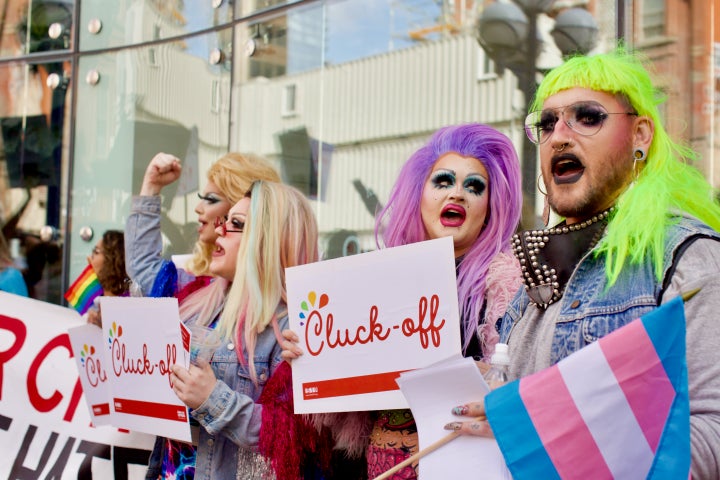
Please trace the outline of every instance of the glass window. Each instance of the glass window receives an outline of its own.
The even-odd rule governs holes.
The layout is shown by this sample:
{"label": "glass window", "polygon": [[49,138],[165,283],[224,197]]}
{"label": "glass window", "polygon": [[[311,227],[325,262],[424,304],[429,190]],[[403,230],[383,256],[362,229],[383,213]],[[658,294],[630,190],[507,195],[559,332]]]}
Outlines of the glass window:
{"label": "glass window", "polygon": [[[481,120],[488,110],[495,119],[512,117],[511,75],[497,81],[477,82],[479,72],[488,67],[480,64],[479,48],[472,31],[475,19],[471,13],[457,10],[457,15],[443,16],[443,11],[451,11],[450,2],[416,0],[383,2],[360,0],[345,0],[310,3],[278,14],[254,17],[251,24],[239,24],[235,37],[247,47],[235,58],[233,127],[231,131],[231,149],[259,153],[275,162],[284,180],[302,190],[314,203],[321,234],[321,249],[326,258],[375,249],[374,224],[376,210],[386,200],[403,162],[436,129],[447,124]],[[521,130],[518,126],[513,135],[520,139]]]}

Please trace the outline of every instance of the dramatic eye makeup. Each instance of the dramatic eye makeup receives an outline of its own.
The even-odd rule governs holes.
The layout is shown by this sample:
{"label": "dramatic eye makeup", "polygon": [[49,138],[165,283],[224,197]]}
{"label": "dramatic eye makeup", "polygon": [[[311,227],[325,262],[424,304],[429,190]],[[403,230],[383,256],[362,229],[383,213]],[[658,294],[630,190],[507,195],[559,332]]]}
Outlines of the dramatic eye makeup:
{"label": "dramatic eye makeup", "polygon": [[[225,237],[229,233],[242,233],[244,230],[245,222],[236,218],[229,220],[227,216],[222,217],[218,217],[215,219],[214,226],[216,229],[221,228],[222,232],[222,236]],[[228,228],[227,222],[229,221],[232,228]]]}
{"label": "dramatic eye makeup", "polygon": [[434,187],[439,189],[444,188],[448,188],[454,186],[456,180],[454,172],[445,170],[439,170],[435,172],[434,171],[431,181]]}
{"label": "dramatic eye makeup", "polygon": [[222,201],[222,198],[213,193],[209,193],[205,194],[198,193],[198,195],[199,199],[208,203],[209,204],[214,204],[218,203]]}
{"label": "dramatic eye makeup", "polygon": [[469,175],[463,183],[463,188],[471,193],[479,196],[483,194],[486,189],[486,182],[484,178],[478,175]]}
{"label": "dramatic eye makeup", "polygon": [[232,226],[235,230],[243,231],[245,226],[245,222],[241,220],[235,218],[231,218],[230,222]]}
{"label": "dramatic eye makeup", "polygon": [[[438,170],[432,175],[431,180],[433,186],[438,189],[453,188],[456,183],[456,176],[455,172],[447,170]],[[465,178],[462,184],[464,190],[474,195],[482,195],[487,187],[487,181],[481,176],[476,174],[472,174]]]}

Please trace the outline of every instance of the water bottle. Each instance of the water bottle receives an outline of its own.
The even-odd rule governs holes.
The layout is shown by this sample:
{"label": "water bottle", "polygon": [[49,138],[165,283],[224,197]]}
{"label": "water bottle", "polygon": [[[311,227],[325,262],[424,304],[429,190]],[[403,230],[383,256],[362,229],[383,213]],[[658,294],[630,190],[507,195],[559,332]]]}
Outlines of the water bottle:
{"label": "water bottle", "polygon": [[495,347],[495,351],[491,358],[491,367],[485,375],[485,379],[491,390],[499,387],[508,382],[508,371],[510,362],[510,358],[508,352],[508,345],[503,343],[498,343]]}

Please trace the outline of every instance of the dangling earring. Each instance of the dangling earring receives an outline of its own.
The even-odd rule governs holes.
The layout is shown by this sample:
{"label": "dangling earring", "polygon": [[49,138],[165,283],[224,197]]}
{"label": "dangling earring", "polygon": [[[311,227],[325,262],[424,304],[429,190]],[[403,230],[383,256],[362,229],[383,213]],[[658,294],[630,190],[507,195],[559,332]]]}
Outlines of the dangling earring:
{"label": "dangling earring", "polygon": [[546,228],[549,222],[550,210],[549,202],[547,195],[547,191],[543,191],[540,185],[540,181],[542,177],[542,174],[539,174],[537,181],[537,188],[540,193],[544,196],[544,202],[542,216],[543,223]]}
{"label": "dangling earring", "polygon": [[[541,183],[540,182],[542,178],[542,174],[541,173],[538,177],[536,182],[538,191],[542,194],[542,195],[547,196],[547,191],[543,191],[541,187]],[[543,182],[544,184],[544,181]]]}
{"label": "dangling earring", "polygon": [[636,148],[633,152],[633,163],[634,181],[638,179],[639,173],[637,167],[638,162],[644,162],[646,159],[646,152],[641,148]]}

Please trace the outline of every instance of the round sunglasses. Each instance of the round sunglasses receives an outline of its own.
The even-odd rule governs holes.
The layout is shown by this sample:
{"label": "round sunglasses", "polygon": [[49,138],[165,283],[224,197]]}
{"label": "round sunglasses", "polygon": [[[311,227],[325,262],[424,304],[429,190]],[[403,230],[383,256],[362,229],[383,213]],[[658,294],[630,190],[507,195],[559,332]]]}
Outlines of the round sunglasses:
{"label": "round sunglasses", "polygon": [[561,107],[532,112],[525,119],[525,131],[529,139],[536,144],[541,144],[548,140],[552,134],[556,124],[561,119],[573,131],[584,136],[591,136],[598,133],[609,115],[639,115],[634,112],[609,112],[602,104],[592,101],[584,101]]}

